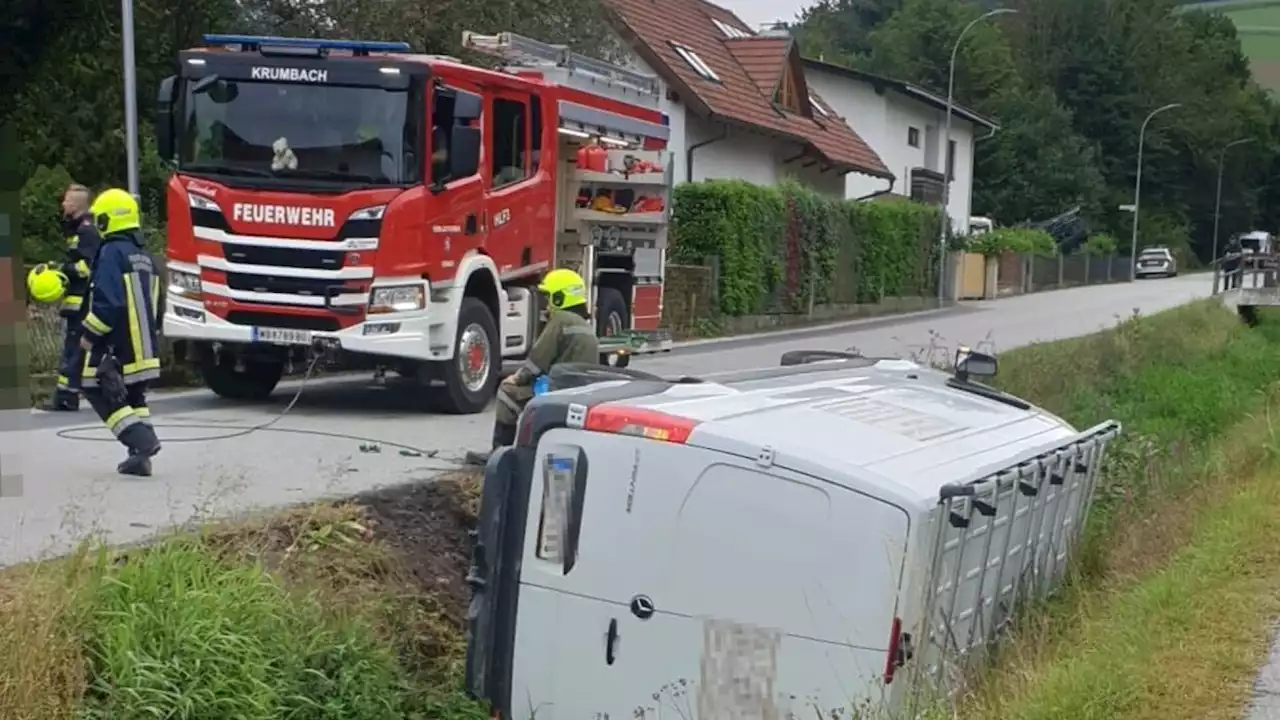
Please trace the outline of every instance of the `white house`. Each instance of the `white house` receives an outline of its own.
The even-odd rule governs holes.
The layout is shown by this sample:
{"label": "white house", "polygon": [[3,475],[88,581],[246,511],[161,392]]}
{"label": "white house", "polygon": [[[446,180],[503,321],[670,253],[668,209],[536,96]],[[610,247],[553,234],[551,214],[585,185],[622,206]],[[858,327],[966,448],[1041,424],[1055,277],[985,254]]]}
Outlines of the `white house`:
{"label": "white house", "polygon": [[955,232],[968,233],[972,199],[975,132],[979,140],[996,132],[999,127],[992,121],[956,104],[952,106],[951,148],[945,160],[942,146],[945,133],[945,98],[913,85],[872,74],[814,60],[804,60],[808,85],[873,148],[897,179],[892,182],[856,174],[846,175],[846,197],[858,198],[886,192],[938,202],[930,194],[938,191],[944,166],[951,176],[948,210]]}
{"label": "white house", "polygon": [[668,146],[674,153],[673,165],[679,182],[735,177],[766,186],[791,176],[824,193],[839,197],[848,194],[848,177],[857,176],[874,187],[884,187],[895,181],[895,174],[857,133],[826,106],[807,81],[805,66],[794,39],[787,35],[757,35],[733,13],[703,0],[605,0],[622,47],[631,54],[633,64],[660,77],[664,92],[663,111],[668,115],[671,131]]}

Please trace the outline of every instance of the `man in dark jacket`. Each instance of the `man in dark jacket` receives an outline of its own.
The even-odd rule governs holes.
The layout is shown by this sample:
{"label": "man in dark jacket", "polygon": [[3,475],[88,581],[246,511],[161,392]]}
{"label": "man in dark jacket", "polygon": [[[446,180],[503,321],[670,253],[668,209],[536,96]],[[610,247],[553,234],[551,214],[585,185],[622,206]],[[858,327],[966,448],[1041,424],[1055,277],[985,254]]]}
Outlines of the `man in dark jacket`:
{"label": "man in dark jacket", "polygon": [[81,325],[83,321],[90,276],[100,243],[100,236],[89,213],[90,192],[84,185],[72,184],[66,190],[61,202],[63,214],[63,234],[66,239],[65,255],[59,271],[67,278],[66,294],[61,302],[60,313],[65,323],[64,340],[57,370],[57,384],[54,396],[44,409],[52,411],[76,411],[79,407],[80,370],[83,363],[80,354]]}
{"label": "man in dark jacket", "polygon": [[[498,386],[492,449],[514,444],[518,418],[525,405],[533,398],[533,382],[540,376],[549,373],[554,366],[563,363],[599,363],[599,341],[591,323],[585,283],[579,273],[561,268],[548,273],[537,288],[548,296],[549,310],[547,322],[534,343],[525,362]],[[482,465],[487,459],[487,453],[468,453],[468,461]]]}
{"label": "man in dark jacket", "polygon": [[160,451],[160,443],[152,426],[146,398],[147,383],[159,377],[158,336],[156,326],[160,286],[153,259],[144,249],[137,202],[126,190],[109,189],[96,198],[90,210],[96,227],[102,234],[102,244],[93,270],[88,308],[84,316],[81,346],[87,352],[82,381],[85,397],[109,429],[128,450],[130,456],[117,467],[120,474],[150,476],[152,468],[150,458]]}

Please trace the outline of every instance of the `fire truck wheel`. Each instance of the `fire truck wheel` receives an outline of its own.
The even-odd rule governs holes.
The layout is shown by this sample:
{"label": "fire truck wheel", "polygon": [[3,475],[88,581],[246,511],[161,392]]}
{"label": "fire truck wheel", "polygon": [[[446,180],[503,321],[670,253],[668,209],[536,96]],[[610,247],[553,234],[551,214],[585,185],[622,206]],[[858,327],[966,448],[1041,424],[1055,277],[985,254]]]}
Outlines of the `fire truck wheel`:
{"label": "fire truck wheel", "polygon": [[477,298],[467,297],[463,301],[459,315],[454,360],[443,363],[436,371],[446,384],[428,389],[429,401],[433,408],[449,414],[471,414],[483,411],[495,394],[502,365],[501,350],[496,322],[487,306]]}
{"label": "fire truck wheel", "polygon": [[284,364],[262,361],[248,361],[241,372],[236,370],[234,362],[216,363],[211,353],[201,362],[201,374],[207,386],[218,396],[229,399],[257,401],[264,400],[270,396],[284,374]]}
{"label": "fire truck wheel", "polygon": [[597,324],[597,334],[601,336],[617,335],[630,330],[630,320],[627,304],[621,292],[615,288],[607,287],[600,287],[597,292],[597,306],[596,310]]}

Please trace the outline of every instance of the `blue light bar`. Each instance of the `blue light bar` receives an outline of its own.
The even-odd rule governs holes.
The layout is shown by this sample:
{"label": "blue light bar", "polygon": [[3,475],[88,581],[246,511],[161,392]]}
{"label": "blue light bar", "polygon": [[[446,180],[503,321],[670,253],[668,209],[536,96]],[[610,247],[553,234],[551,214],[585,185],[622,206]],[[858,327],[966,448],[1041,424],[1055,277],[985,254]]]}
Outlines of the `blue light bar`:
{"label": "blue light bar", "polygon": [[372,52],[409,52],[412,46],[404,42],[392,42],[345,40],[334,40],[307,38],[295,38],[264,36],[208,34],[203,36],[204,42],[209,45],[239,45],[242,52],[256,51],[265,46],[287,48],[324,50],[347,50],[357,55],[366,55]]}

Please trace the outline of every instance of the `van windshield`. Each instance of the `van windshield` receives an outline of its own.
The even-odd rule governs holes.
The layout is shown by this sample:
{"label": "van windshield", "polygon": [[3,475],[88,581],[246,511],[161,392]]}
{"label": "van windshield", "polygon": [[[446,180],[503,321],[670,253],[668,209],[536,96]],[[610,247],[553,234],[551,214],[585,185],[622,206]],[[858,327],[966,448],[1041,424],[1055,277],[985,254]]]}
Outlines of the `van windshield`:
{"label": "van windshield", "polygon": [[421,111],[414,108],[423,104],[410,100],[418,91],[363,87],[220,79],[215,76],[184,82],[184,117],[180,139],[179,168],[216,175],[272,177],[365,185],[403,185],[420,181]]}

